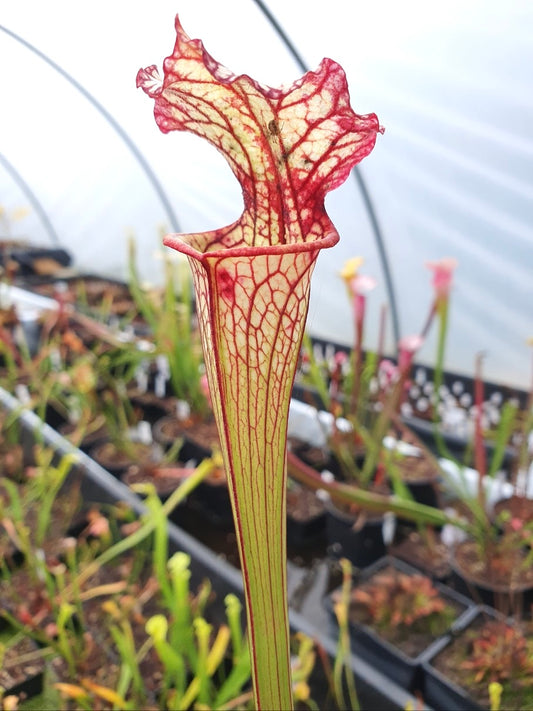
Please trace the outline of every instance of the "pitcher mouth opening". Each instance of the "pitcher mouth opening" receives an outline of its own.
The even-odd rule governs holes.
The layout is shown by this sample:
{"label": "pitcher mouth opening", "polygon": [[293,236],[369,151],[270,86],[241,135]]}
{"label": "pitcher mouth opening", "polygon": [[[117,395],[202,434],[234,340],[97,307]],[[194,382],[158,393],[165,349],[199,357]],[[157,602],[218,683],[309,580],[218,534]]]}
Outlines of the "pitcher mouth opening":
{"label": "pitcher mouth opening", "polygon": [[[201,235],[173,234],[166,235],[163,241],[164,245],[180,252],[199,261],[204,261],[211,259],[250,257],[262,255],[275,255],[294,254],[317,251],[335,246],[339,240],[339,235],[335,230],[331,230],[323,237],[307,242],[301,242],[256,246],[239,245],[226,247],[220,246],[202,251],[193,246],[194,239]],[[210,234],[219,239],[220,231],[218,230],[211,233],[202,233],[202,237],[207,240],[205,244],[209,244],[208,238]]]}

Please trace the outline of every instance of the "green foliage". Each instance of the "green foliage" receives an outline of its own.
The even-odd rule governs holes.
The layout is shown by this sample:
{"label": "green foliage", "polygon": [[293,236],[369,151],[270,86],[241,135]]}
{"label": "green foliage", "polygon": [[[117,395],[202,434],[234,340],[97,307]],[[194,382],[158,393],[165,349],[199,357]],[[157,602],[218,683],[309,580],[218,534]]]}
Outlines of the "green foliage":
{"label": "green foliage", "polygon": [[208,405],[202,386],[203,360],[198,333],[194,327],[194,307],[191,275],[189,266],[183,258],[175,262],[166,254],[164,265],[164,285],[162,290],[142,288],[135,261],[135,245],[131,240],[129,256],[129,286],[137,307],[149,326],[155,346],[151,358],[163,357],[168,364],[173,394],[178,398],[187,402],[193,414],[204,415],[208,412]]}
{"label": "green foliage", "polygon": [[[152,653],[152,660],[158,658],[162,682],[158,704],[161,709],[181,709],[198,702],[209,708],[219,708],[244,692],[242,709],[252,694],[244,689],[250,682],[250,663],[246,639],[240,626],[240,604],[233,595],[227,599],[228,623],[214,628],[204,617],[211,587],[205,581],[196,595],[189,589],[190,557],[178,552],[168,560],[167,515],[213,467],[209,460],[162,505],[153,490],[146,490],[148,515],[137,524],[132,532],[113,541],[109,538],[110,524],[105,517],[92,513],[89,522],[90,538],[65,539],[64,562],[42,556],[43,526],[50,532],[50,516],[73,459],[67,456],[55,467],[50,453],[39,451],[39,467],[33,467],[26,483],[20,488],[8,479],[0,481],[9,499],[2,510],[4,523],[7,511],[12,511],[12,526],[6,525],[17,544],[24,543],[25,558],[22,570],[37,569],[32,582],[31,605],[16,600],[12,609],[4,608],[1,614],[15,632],[14,639],[30,636],[45,650],[39,656],[64,660],[66,676],[54,683],[52,674],[48,681],[59,691],[57,708],[66,708],[67,699],[74,700],[78,708],[100,708],[103,701],[124,709],[145,708],[151,693],[146,686],[142,666]],[[99,601],[102,629],[108,630],[107,646],[120,661],[117,671],[104,677],[115,682],[102,685],[86,677],[85,666],[95,648],[94,632],[89,623],[87,605]],[[146,618],[146,634],[139,637],[139,616],[152,599],[157,600],[158,612]],[[37,513],[37,528],[30,536],[26,516],[38,499],[44,506]],[[134,563],[128,564],[131,577],[126,572],[124,555],[140,559],[140,567]],[[107,583],[111,569],[122,571],[118,580],[113,573]],[[151,541],[147,566],[145,541]],[[228,670],[222,671],[223,661],[228,659]],[[103,545],[94,546],[95,535]]]}

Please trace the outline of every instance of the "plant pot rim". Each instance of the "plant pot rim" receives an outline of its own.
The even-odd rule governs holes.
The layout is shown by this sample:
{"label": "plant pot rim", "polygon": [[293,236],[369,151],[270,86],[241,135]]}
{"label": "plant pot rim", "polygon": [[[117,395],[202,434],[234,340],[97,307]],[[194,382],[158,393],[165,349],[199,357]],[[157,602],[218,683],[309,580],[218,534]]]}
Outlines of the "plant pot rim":
{"label": "plant pot rim", "polygon": [[458,563],[457,556],[458,551],[468,546],[476,547],[476,542],[470,538],[457,543],[451,548],[450,563],[451,568],[457,575],[481,589],[492,592],[502,594],[506,594],[521,593],[533,589],[533,571],[529,569],[524,572],[529,572],[531,579],[520,582],[509,579],[508,583],[491,582],[490,577],[486,577],[488,569],[485,566],[483,570],[476,573],[462,566]]}
{"label": "plant pot rim", "polygon": [[338,518],[342,521],[348,524],[351,523],[355,525],[360,516],[365,516],[365,522],[371,525],[383,525],[387,512],[380,513],[371,511],[362,507],[352,513],[345,511],[335,502],[330,497],[324,498],[324,504],[326,512]]}

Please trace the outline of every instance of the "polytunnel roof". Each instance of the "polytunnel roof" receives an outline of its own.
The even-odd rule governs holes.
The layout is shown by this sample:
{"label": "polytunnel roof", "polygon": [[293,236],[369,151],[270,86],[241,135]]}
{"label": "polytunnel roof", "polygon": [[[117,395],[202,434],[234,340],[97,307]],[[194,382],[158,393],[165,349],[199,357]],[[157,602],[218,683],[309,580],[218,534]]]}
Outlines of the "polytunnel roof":
{"label": "polytunnel roof", "polygon": [[[352,339],[352,316],[339,271],[347,257],[364,256],[364,272],[377,278],[378,286],[371,294],[364,344],[376,348],[381,304],[389,302],[388,351],[394,352],[395,337],[421,331],[432,297],[427,261],[449,256],[457,258],[446,357],[446,369],[471,374],[477,354],[483,350],[485,378],[526,389],[531,379],[532,294],[533,249],[533,94],[531,90],[533,4],[524,0],[452,0],[438,4],[414,0],[373,3],[307,0],[216,0],[145,3],[95,0],[82,6],[65,0],[5,4],[1,13],[0,56],[3,101],[0,116],[0,237],[23,237],[36,244],[61,246],[71,251],[78,269],[125,277],[128,236],[135,236],[143,278],[161,280],[161,232],[198,231],[231,223],[243,209],[239,186],[221,156],[209,145],[188,134],[161,134],[154,121],[152,101],[134,87],[138,68],[161,63],[173,50],[176,12],[189,36],[202,39],[208,52],[235,73],[245,73],[270,86],[290,83],[301,75],[303,66],[314,70],[325,55],[337,60],[346,70],[353,107],[358,113],[376,112],[386,131],[349,181],[328,196],[325,205],[340,234],[340,244],[322,253],[315,272],[308,326],[314,335],[348,345]],[[434,363],[435,337],[425,344],[419,359]]]}

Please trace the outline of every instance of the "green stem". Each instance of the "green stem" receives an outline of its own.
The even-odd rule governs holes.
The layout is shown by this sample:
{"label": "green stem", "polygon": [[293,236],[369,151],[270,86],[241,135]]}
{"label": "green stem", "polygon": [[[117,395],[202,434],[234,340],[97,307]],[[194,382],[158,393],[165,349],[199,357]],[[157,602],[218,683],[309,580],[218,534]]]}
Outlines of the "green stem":
{"label": "green stem", "polygon": [[360,709],[353,673],[349,665],[350,653],[350,636],[348,618],[350,604],[352,571],[350,562],[346,559],[341,559],[340,563],[343,576],[341,598],[335,605],[335,613],[339,627],[339,634],[337,652],[334,667],[334,682],[335,692],[338,704],[344,706],[343,677],[346,682],[350,703],[350,709],[356,711]]}
{"label": "green stem", "polygon": [[434,394],[435,398],[433,416],[433,432],[437,449],[440,455],[455,462],[459,465],[459,463],[449,450],[444,439],[438,417],[438,408],[440,401],[440,392],[444,379],[444,362],[447,332],[448,328],[449,299],[440,299],[436,306],[436,310],[439,320],[437,351],[436,362],[434,372]]}
{"label": "green stem", "polygon": [[469,532],[471,526],[464,521],[448,515],[439,509],[413,501],[374,493],[353,485],[336,482],[331,483],[324,481],[314,469],[303,462],[292,452],[287,453],[289,475],[295,479],[315,490],[324,490],[329,493],[333,501],[356,504],[365,509],[377,512],[391,512],[406,519],[423,524],[434,526],[442,526],[446,524],[451,524]]}
{"label": "green stem", "polygon": [[[234,480],[234,506],[237,513],[236,522],[243,574],[249,629],[252,672],[257,705],[259,709],[279,708],[288,710],[292,708],[292,695],[291,691],[286,571],[284,558],[278,553],[286,548],[286,524],[285,497],[257,496],[257,488],[247,486],[239,472]],[[284,472],[284,457],[280,457],[278,461],[265,466],[265,473]],[[261,531],[258,530],[257,522],[261,522]],[[272,698],[276,705],[272,706]]]}
{"label": "green stem", "polygon": [[194,642],[191,618],[189,581],[190,577],[190,556],[180,551],[175,553],[168,562],[168,566],[171,582],[172,597],[169,601],[169,608],[172,612],[173,619],[169,635],[171,647],[189,658],[193,666],[196,664],[196,653]]}
{"label": "green stem", "polygon": [[[157,520],[152,517],[144,519],[141,527],[127,537],[119,541],[101,554],[78,575],[75,581],[76,586],[80,586],[100,569],[104,565],[142,542],[154,531],[157,525]],[[162,513],[166,516],[182,501],[191,493],[202,480],[210,474],[217,465],[212,459],[205,459],[198,467],[177,489],[172,492],[161,508]]]}

